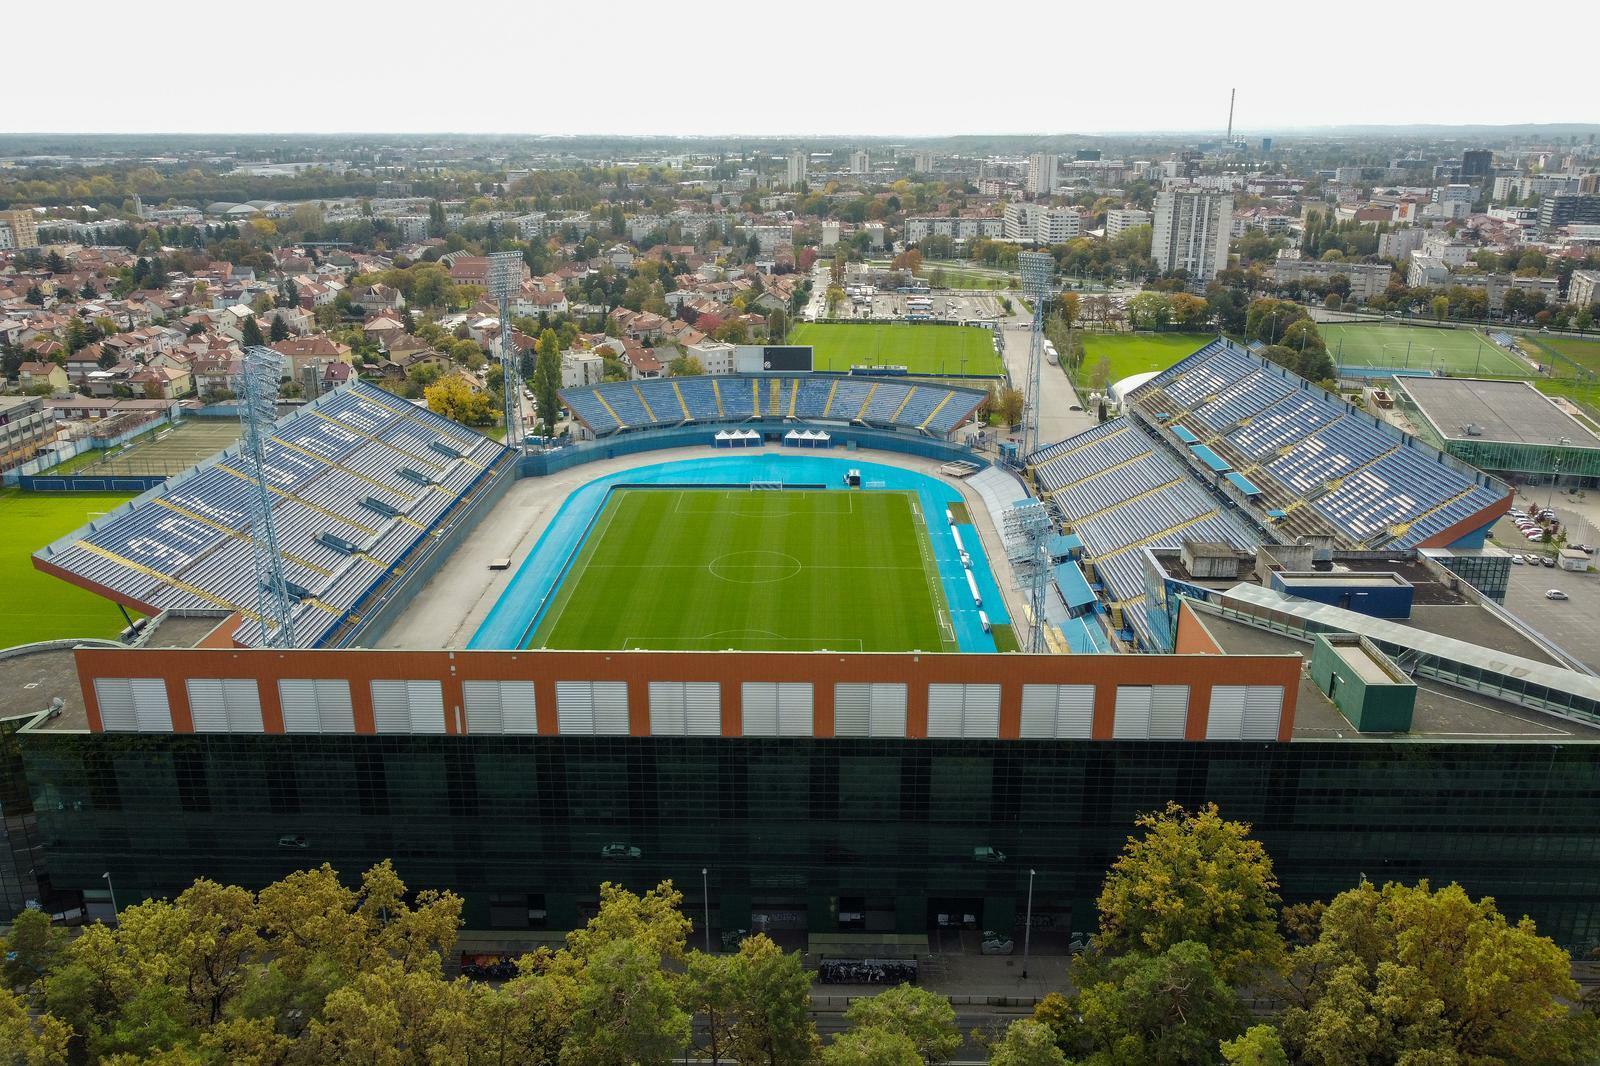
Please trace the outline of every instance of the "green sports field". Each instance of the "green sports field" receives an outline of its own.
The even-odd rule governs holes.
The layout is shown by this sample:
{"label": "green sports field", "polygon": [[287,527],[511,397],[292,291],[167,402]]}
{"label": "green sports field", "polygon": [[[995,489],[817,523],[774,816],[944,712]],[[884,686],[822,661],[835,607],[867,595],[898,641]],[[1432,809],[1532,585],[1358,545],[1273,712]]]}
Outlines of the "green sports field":
{"label": "green sports field", "polygon": [[1090,388],[1103,358],[1107,364],[1106,385],[1113,384],[1131,375],[1166,369],[1214,339],[1215,335],[1182,333],[1110,334],[1083,333],[1084,357],[1080,366],[1079,383],[1081,388]]}
{"label": "green sports field", "polygon": [[916,494],[891,491],[633,489],[613,491],[534,635],[531,646],[562,649],[928,651],[958,651]]}
{"label": "green sports field", "polygon": [[1536,374],[1530,365],[1507,353],[1476,330],[1394,325],[1331,323],[1318,326],[1334,364],[1348,366],[1438,370],[1454,376],[1483,375],[1497,377],[1531,378]]}
{"label": "green sports field", "polygon": [[[1554,336],[1534,336],[1525,334],[1519,340],[1549,367],[1551,374],[1556,377],[1579,377],[1600,376],[1600,341]],[[1541,348],[1558,353],[1566,359],[1551,358],[1537,354]],[[1573,368],[1574,362],[1581,370]]]}
{"label": "green sports field", "polygon": [[979,327],[935,325],[918,323],[802,323],[791,328],[786,343],[813,346],[815,370],[847,372],[855,365],[904,365],[913,375],[955,375],[997,377],[1002,374],[1001,358],[995,350],[991,330]]}
{"label": "green sports field", "polygon": [[0,612],[0,648],[36,641],[73,637],[115,637],[127,624],[113,602],[33,568],[31,553],[131,498],[129,494],[86,494],[26,493],[16,489],[0,489],[0,585],[5,591],[5,609]]}

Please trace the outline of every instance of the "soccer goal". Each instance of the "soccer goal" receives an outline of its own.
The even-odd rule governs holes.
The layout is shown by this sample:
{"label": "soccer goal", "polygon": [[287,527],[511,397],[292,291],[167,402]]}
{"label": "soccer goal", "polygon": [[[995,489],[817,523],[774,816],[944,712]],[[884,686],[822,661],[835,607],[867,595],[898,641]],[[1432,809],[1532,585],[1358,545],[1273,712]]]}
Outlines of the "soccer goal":
{"label": "soccer goal", "polygon": [[754,491],[782,491],[785,485],[780,481],[753,481],[749,483],[749,490]]}

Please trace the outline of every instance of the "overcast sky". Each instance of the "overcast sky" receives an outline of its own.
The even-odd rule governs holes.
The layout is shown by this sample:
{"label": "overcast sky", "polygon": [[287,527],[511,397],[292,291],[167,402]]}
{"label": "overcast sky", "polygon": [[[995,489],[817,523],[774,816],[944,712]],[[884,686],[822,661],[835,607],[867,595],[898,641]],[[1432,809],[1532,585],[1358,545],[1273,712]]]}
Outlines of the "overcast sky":
{"label": "overcast sky", "polygon": [[143,132],[454,132],[932,136],[965,133],[1056,133],[1152,130],[1220,131],[1226,123],[1229,87],[1240,89],[1235,128],[1256,134],[1333,124],[1600,122],[1594,67],[1570,50],[1542,64],[1538,45],[1593,41],[1600,30],[1600,3],[1578,0],[1551,12],[1469,0],[1441,7],[1360,0],[1343,3],[1246,2],[1016,3],[706,0],[463,0],[447,3],[406,0],[276,0],[248,7],[190,0],[80,0],[72,4],[20,2],[7,6],[5,79],[12,103],[0,113],[0,131]]}

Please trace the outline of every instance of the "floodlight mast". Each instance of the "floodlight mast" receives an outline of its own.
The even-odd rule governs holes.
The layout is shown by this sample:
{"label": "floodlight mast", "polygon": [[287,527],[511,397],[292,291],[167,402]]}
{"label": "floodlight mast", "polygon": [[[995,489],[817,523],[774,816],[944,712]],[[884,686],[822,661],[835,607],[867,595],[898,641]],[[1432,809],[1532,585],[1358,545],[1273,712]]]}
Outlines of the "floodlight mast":
{"label": "floodlight mast", "polygon": [[519,251],[490,253],[487,279],[489,294],[497,303],[499,323],[499,345],[504,405],[505,442],[509,447],[521,449],[523,437],[521,426],[521,386],[520,360],[512,334],[509,304],[510,297],[520,289],[523,258]]}
{"label": "floodlight mast", "polygon": [[293,601],[289,593],[283,557],[278,547],[274,526],[273,507],[266,456],[266,442],[271,437],[277,417],[277,403],[283,356],[267,346],[251,346],[244,351],[241,381],[243,396],[240,412],[243,434],[241,445],[244,470],[251,480],[250,525],[261,646],[285,648],[294,646],[293,621]]}
{"label": "floodlight mast", "polygon": [[1029,629],[1024,647],[1029,653],[1040,654],[1046,652],[1044,608],[1050,559],[1047,541],[1056,528],[1044,503],[1034,500],[1013,507],[1003,514],[1003,535],[1008,547],[1008,557],[1017,580],[1028,589]]}
{"label": "floodlight mast", "polygon": [[1022,291],[1033,303],[1025,397],[1022,454],[1024,458],[1038,449],[1042,367],[1044,362],[1043,339],[1044,305],[1052,291],[1055,266],[1055,258],[1048,253],[1025,251],[1018,254]]}

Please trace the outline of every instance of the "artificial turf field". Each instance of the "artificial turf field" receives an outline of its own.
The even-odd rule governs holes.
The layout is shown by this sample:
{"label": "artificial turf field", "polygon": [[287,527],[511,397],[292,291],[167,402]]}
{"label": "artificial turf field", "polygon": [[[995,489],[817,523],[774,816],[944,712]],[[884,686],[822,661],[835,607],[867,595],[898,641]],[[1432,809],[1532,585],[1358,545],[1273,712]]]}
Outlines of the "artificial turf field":
{"label": "artificial turf field", "polygon": [[1107,386],[1132,375],[1164,370],[1216,338],[1214,334],[1168,333],[1120,334],[1086,333],[1082,334],[1084,353],[1079,372],[1079,385],[1088,389],[1102,357],[1108,364]]}
{"label": "artificial turf field", "polygon": [[[1593,375],[1600,375],[1600,341],[1554,336],[1534,336],[1525,334],[1520,339],[1526,347],[1531,347],[1536,353],[1539,348],[1551,350],[1559,353]],[[1585,376],[1569,365],[1559,360],[1543,358],[1553,376],[1560,377]]]}
{"label": "artificial turf field", "polygon": [[5,608],[0,611],[0,649],[28,642],[74,637],[115,637],[127,624],[118,608],[111,601],[33,568],[31,553],[130,499],[130,494],[68,494],[23,492],[17,489],[0,489],[0,586],[5,590]]}
{"label": "artificial turf field", "polygon": [[563,649],[925,651],[958,651],[916,494],[897,491],[630,489],[613,490],[534,634],[530,646]]}
{"label": "artificial turf field", "polygon": [[905,366],[910,374],[924,376],[955,375],[997,377],[1002,374],[1001,358],[994,348],[992,331],[981,327],[938,325],[915,323],[801,323],[789,330],[787,344],[813,346],[815,371],[848,372],[853,365]]}
{"label": "artificial turf field", "polygon": [[1505,352],[1476,330],[1393,325],[1328,323],[1319,325],[1318,330],[1335,365],[1430,370],[1438,370],[1452,376],[1535,377],[1535,372],[1530,365]]}

